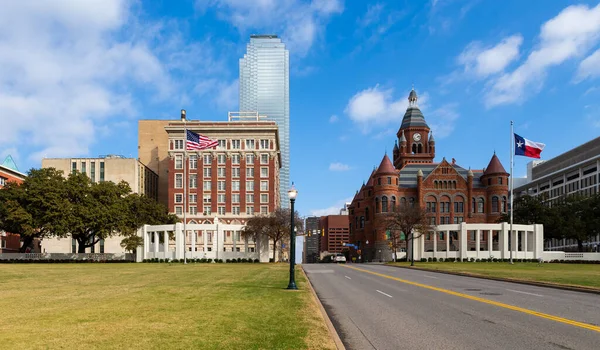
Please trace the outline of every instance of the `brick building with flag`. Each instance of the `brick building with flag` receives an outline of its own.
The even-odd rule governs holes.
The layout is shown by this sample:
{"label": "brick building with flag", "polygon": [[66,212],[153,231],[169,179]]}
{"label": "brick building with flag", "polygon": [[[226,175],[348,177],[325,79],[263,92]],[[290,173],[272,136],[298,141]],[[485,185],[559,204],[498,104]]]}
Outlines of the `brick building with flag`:
{"label": "brick building with flag", "polygon": [[[418,97],[413,88],[409,95],[409,104],[398,132],[391,159],[385,153],[378,167],[374,169],[356,193],[349,208],[350,241],[361,249],[364,260],[392,260],[392,254],[383,221],[385,215],[393,211],[398,206],[420,206],[427,211],[431,225],[470,223],[494,223],[508,210],[509,188],[508,182],[509,176],[494,152],[487,167],[478,170],[463,167],[457,164],[453,158],[449,163],[445,158],[438,162],[434,162],[436,148],[433,134],[417,104]],[[449,234],[439,233],[439,237],[432,237],[432,234],[425,234],[425,251],[433,248],[433,241],[435,238],[440,246],[446,246],[445,241],[450,239],[449,249],[458,251],[458,233],[450,232]],[[492,231],[481,236],[481,243],[491,239],[497,244],[497,237]],[[476,238],[474,233],[469,235],[468,248],[474,251]],[[400,251],[405,249],[403,242]]]}

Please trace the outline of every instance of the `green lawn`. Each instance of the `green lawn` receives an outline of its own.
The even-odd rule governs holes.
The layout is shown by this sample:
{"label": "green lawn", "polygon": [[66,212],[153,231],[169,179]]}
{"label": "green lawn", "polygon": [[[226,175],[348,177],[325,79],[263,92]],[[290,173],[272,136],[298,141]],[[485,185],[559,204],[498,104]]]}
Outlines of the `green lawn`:
{"label": "green lawn", "polygon": [[[415,262],[416,267],[436,270],[458,272],[480,275],[534,281],[538,281],[578,286],[591,287],[600,289],[600,265],[596,264],[570,264],[546,263],[542,265],[535,263],[514,263],[512,266],[507,263],[473,262],[455,262],[430,262],[432,263]],[[392,265],[409,266],[410,263],[391,263]]]}
{"label": "green lawn", "polygon": [[15,349],[336,349],[317,306],[311,294],[306,280],[300,271],[296,274],[299,291],[285,291],[288,279],[289,264],[64,264],[14,265],[0,264],[0,348]]}

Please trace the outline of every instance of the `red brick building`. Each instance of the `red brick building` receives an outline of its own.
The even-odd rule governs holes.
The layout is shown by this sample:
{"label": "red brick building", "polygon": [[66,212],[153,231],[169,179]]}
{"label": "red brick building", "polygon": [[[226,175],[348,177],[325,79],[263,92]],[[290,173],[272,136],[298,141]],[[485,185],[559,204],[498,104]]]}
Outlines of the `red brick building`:
{"label": "red brick building", "polygon": [[[6,158],[0,166],[0,190],[4,187],[6,183],[11,182],[22,183],[26,176],[26,174],[19,172],[11,156],[7,156]],[[0,253],[18,252],[20,247],[20,239],[19,235],[7,233],[0,230]]]}
{"label": "red brick building", "polygon": [[329,215],[320,217],[319,222],[319,228],[323,234],[321,237],[320,252],[326,251],[330,253],[340,253],[345,249],[344,243],[350,243],[349,228],[349,219],[348,215]]}
{"label": "red brick building", "polygon": [[[432,133],[417,105],[417,94],[413,89],[409,96],[409,105],[397,134],[398,139],[393,150],[393,162],[385,154],[378,168],[373,170],[368,179],[356,193],[349,208],[350,232],[350,241],[361,248],[365,259],[370,260],[391,258],[391,253],[386,236],[386,229],[382,224],[382,217],[401,205],[418,205],[428,210],[431,225],[449,224],[465,222],[472,223],[494,223],[508,207],[507,203],[509,194],[508,174],[494,153],[487,167],[482,170],[467,169],[445,159],[438,163],[434,163],[435,153],[435,141]],[[440,236],[438,242],[453,238]],[[426,234],[426,246],[432,237]]]}

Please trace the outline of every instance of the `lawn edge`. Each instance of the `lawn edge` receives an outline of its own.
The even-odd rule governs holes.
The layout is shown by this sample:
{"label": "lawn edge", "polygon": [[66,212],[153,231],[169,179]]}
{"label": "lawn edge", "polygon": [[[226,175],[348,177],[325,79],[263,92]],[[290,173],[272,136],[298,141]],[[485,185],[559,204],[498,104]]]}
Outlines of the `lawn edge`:
{"label": "lawn edge", "polygon": [[325,321],[327,327],[330,334],[333,339],[335,345],[338,350],[346,350],[346,349],[339,335],[327,313],[323,306],[314,289],[310,280],[307,275],[302,266],[300,266],[303,274],[306,280],[314,300],[318,306],[321,313]]}
{"label": "lawn edge", "polygon": [[469,273],[449,271],[430,269],[429,268],[392,265],[393,264],[385,264],[388,266],[399,268],[441,273],[445,274],[484,279],[508,282],[542,287],[546,287],[564,290],[574,291],[595,294],[600,294],[600,289],[598,289],[591,287],[576,286],[563,284],[538,281],[534,281],[501,277],[489,276],[473,273]]}

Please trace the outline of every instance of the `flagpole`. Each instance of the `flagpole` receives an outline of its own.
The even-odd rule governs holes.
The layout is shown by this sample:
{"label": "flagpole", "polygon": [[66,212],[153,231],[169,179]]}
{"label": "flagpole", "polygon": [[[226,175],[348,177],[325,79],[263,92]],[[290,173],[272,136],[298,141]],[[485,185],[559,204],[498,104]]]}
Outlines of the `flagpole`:
{"label": "flagpole", "polygon": [[513,183],[514,175],[513,177],[514,151],[514,133],[513,126],[514,122],[511,120],[510,124],[511,126],[511,142],[510,165],[510,229],[509,238],[510,246],[509,244],[510,256],[510,264],[513,264],[513,260],[512,247],[515,243],[512,239],[513,231]]}
{"label": "flagpole", "polygon": [[185,140],[184,149],[183,165],[184,169],[183,178],[184,176],[183,185],[183,200],[184,204],[183,217],[184,243],[184,264],[187,264],[187,258],[186,254],[187,248],[187,230],[186,226],[187,222],[187,213],[188,209],[187,207],[188,203],[187,198],[187,181],[188,183],[187,176],[187,160],[186,162],[187,156],[187,119],[184,119],[184,136]]}

